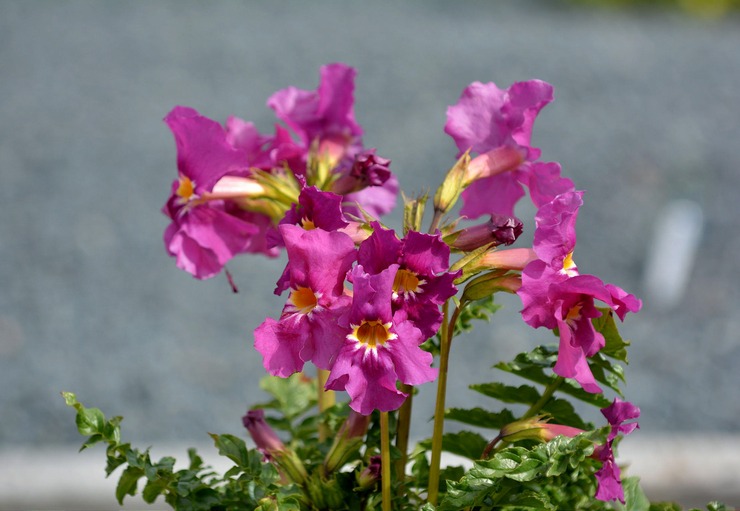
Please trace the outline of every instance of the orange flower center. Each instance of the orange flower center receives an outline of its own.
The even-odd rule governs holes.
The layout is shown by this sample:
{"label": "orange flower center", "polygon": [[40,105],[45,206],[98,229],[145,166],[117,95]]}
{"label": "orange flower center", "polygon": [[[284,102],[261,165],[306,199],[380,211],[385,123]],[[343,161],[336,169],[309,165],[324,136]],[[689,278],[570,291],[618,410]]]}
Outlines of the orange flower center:
{"label": "orange flower center", "polygon": [[421,291],[420,287],[425,281],[419,278],[415,273],[405,269],[399,269],[395,276],[393,284],[393,290],[396,295],[409,294],[417,293]]}
{"label": "orange flower center", "polygon": [[570,309],[565,319],[565,321],[571,328],[575,329],[575,322],[580,319],[582,306],[581,304],[577,304]]}
{"label": "orange flower center", "polygon": [[392,323],[382,323],[379,321],[374,320],[372,321],[363,321],[361,325],[353,328],[353,333],[349,335],[350,338],[367,347],[374,348],[384,345],[387,341],[397,338],[396,334],[390,333],[389,329]]}
{"label": "orange flower center", "polygon": [[317,305],[318,301],[316,296],[312,290],[306,287],[299,287],[291,292],[289,300],[301,314],[309,314]]}
{"label": "orange flower center", "polygon": [[306,230],[312,230],[316,228],[314,222],[304,217],[301,221],[301,226]]}
{"label": "orange flower center", "polygon": [[179,179],[179,183],[178,187],[176,191],[176,195],[180,197],[185,201],[190,200],[195,194],[195,185],[193,181],[189,178],[185,176],[181,176]]}

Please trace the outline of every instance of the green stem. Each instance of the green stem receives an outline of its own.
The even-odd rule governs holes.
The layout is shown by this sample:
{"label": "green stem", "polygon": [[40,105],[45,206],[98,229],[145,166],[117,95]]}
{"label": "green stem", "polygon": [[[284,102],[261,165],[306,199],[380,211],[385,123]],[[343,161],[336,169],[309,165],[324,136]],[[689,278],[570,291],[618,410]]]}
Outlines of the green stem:
{"label": "green stem", "polygon": [[391,477],[390,454],[390,440],[389,435],[388,412],[380,412],[381,444],[381,476],[382,498],[382,511],[391,511]]}
{"label": "green stem", "polygon": [[431,224],[428,232],[431,234],[434,234],[443,215],[443,212],[439,210],[435,209]]}
{"label": "green stem", "polygon": [[399,410],[396,434],[396,446],[402,456],[396,461],[396,477],[402,484],[405,477],[405,470],[408,457],[408,450],[411,416],[413,397],[413,386],[402,384],[400,390],[408,395],[408,396]]}
{"label": "green stem", "polygon": [[[330,372],[328,370],[318,369],[317,375],[318,407],[320,412],[323,412],[334,405],[336,401],[336,399],[334,391],[325,389],[325,385]],[[319,440],[322,441],[326,440],[329,434],[329,431],[326,425],[322,422],[319,426]]]}
{"label": "green stem", "polygon": [[520,419],[526,419],[535,416],[547,403],[552,397],[555,392],[564,381],[564,377],[558,376],[548,384],[539,400],[532,405],[524,414]]}
{"label": "green stem", "polygon": [[443,320],[440,330],[440,362],[433,431],[428,493],[428,502],[436,506],[438,498],[442,443],[447,380],[451,342],[454,331],[454,327],[464,303],[457,307],[453,314],[452,321],[449,321],[448,312],[448,300],[443,307]]}

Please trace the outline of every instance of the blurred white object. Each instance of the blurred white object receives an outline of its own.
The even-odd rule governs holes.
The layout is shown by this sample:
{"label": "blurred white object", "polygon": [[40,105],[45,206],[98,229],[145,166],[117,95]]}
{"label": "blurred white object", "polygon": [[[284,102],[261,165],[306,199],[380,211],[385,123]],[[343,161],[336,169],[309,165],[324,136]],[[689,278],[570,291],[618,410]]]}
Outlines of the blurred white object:
{"label": "blurred white object", "polygon": [[669,310],[678,304],[683,296],[690,277],[703,229],[703,212],[698,204],[689,200],[676,200],[669,203],[657,217],[651,244],[648,249],[644,278],[645,282],[646,300],[650,305],[663,310]]}

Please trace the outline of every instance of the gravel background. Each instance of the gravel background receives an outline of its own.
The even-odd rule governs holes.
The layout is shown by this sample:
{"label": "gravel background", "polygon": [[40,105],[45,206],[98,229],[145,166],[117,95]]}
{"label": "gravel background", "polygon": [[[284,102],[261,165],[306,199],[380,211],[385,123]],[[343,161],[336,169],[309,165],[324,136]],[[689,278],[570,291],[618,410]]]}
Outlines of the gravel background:
{"label": "gravel background", "polygon": [[[706,431],[738,433],[740,340],[738,256],[740,249],[740,123],[740,33],[737,16],[710,22],[675,14],[572,9],[547,2],[258,2],[0,2],[0,386],[0,447],[80,443],[73,421],[58,392],[75,391],[82,402],[125,417],[124,436],[144,445],[169,440],[203,442],[206,431],[240,433],[240,418],[249,404],[265,398],[255,387],[263,371],[249,334],[267,315],[278,315],[284,299],[269,294],[283,262],[246,256],[229,265],[242,292],[233,296],[223,276],[203,283],[176,269],[160,242],[166,219],[159,212],[176,172],[174,143],[161,118],[176,104],[188,105],[219,121],[234,113],[269,132],[275,119],[263,103],[272,92],[289,85],[315,88],[320,65],[340,60],[357,67],[356,114],[365,131],[365,145],[388,157],[406,192],[436,187],[456,154],[452,141],[444,135],[445,109],[471,81],[494,81],[501,87],[536,76],[555,85],[556,99],[537,120],[533,142],[587,193],[579,224],[578,266],[647,299],[642,313],[628,319],[622,332],[633,341],[626,396],[642,407],[643,433]],[[495,405],[465,389],[469,383],[494,380],[491,364],[552,337],[520,324],[517,299],[506,299],[500,316],[453,346],[450,401],[459,405]],[[647,285],[646,263],[655,252],[656,222],[666,207],[681,198],[703,213],[699,251],[685,285],[667,299]],[[415,405],[419,438],[430,434],[434,387],[426,386]],[[670,267],[671,249],[655,256]],[[677,220],[679,240],[687,225]],[[667,277],[681,283],[682,270]],[[398,213],[388,221],[398,227]]]}

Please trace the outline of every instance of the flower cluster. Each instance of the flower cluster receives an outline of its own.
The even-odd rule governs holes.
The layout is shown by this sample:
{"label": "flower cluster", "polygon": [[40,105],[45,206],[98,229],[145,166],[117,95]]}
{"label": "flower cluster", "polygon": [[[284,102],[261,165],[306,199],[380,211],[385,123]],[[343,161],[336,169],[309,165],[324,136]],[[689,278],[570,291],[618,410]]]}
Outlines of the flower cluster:
{"label": "flower cluster", "polygon": [[273,135],[262,135],[253,124],[231,116],[223,126],[188,107],[177,106],[164,118],[176,141],[178,177],[172,184],[171,194],[162,211],[172,220],[164,235],[166,250],[176,259],[178,267],[201,279],[215,276],[236,254],[257,253],[272,256],[279,254],[275,242],[276,226],[295,203],[302,187],[314,185],[340,194],[343,212],[356,214],[362,209],[373,215],[383,215],[393,208],[398,190],[397,180],[388,169],[389,160],[377,157],[373,150],[364,150],[361,138],[362,130],[355,120],[353,102],[355,70],[340,63],[322,67],[320,85],[315,92],[290,87],[275,93],[267,102],[285,126],[277,124]]}
{"label": "flower cluster", "polygon": [[[518,294],[522,302],[522,318],[530,327],[556,330],[560,340],[554,374],[575,381],[588,393],[602,393],[589,363],[607,344],[593,320],[614,313],[620,320],[641,308],[641,301],[620,288],[577,270],[573,257],[576,240],[576,221],[584,193],[562,174],[560,164],[541,160],[541,151],[531,144],[533,125],[540,111],[553,99],[553,86],[538,80],[519,82],[504,90],[491,83],[474,83],[465,89],[456,104],[448,108],[444,131],[455,141],[459,158],[434,196],[434,218],[426,234],[420,231],[427,196],[405,200],[403,236],[384,226],[379,219],[394,207],[399,183],[390,170],[390,161],[363,147],[361,126],[355,120],[353,99],[355,70],[340,63],[323,66],[318,89],[311,91],[289,87],[272,94],[267,103],[279,120],[272,135],[260,134],[253,124],[231,116],[223,126],[186,107],[177,107],[164,118],[176,138],[178,175],[163,211],[172,220],[164,234],[165,246],[180,267],[198,278],[213,277],[238,253],[258,253],[273,257],[284,248],[288,261],[274,292],[288,295],[278,318],[267,318],[254,331],[254,345],[268,374],[284,378],[303,370],[308,361],[325,373],[323,391],[347,391],[351,409],[363,416],[396,410],[408,399],[410,388],[435,380],[438,374],[433,354],[421,346],[439,332],[442,346],[440,367],[445,368],[456,320],[467,305],[502,291]],[[602,463],[597,498],[624,500],[611,445],[617,433],[629,433],[637,425],[623,426],[622,421],[640,414],[631,404],[617,401],[603,413],[614,427],[607,444],[598,451]],[[534,220],[534,240],[531,247],[504,248],[516,242],[525,224],[513,215],[518,202],[527,192],[537,211]],[[578,429],[553,424],[539,429],[569,435]],[[263,431],[261,415],[244,419],[251,431]],[[448,219],[459,198],[459,218]],[[453,302],[460,285],[467,282],[461,297]],[[456,309],[450,320],[445,312],[451,303]],[[282,448],[263,447],[271,457]],[[452,253],[462,256],[451,263]]]}

